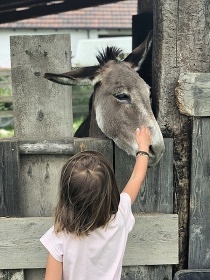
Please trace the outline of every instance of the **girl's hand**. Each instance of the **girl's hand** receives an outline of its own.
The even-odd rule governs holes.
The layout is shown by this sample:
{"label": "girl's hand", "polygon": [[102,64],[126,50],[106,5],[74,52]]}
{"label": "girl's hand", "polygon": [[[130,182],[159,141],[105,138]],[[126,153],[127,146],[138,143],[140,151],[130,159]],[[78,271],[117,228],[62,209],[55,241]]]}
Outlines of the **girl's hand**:
{"label": "girl's hand", "polygon": [[136,131],[136,141],[138,145],[138,150],[141,151],[139,150],[147,152],[149,151],[149,147],[151,144],[151,136],[149,128],[145,127],[147,126],[142,126],[141,129],[137,128]]}

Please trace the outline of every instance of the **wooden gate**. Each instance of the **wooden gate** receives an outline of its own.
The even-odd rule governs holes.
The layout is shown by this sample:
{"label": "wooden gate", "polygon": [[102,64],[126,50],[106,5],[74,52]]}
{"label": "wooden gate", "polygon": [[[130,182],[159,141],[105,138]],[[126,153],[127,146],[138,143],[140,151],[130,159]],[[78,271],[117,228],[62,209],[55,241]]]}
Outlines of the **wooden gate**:
{"label": "wooden gate", "polygon": [[[79,151],[90,149],[98,150],[105,154],[113,164],[120,190],[123,188],[130,175],[135,159],[113,145],[112,141],[108,139],[74,138],[72,134],[72,121],[71,88],[49,82],[43,78],[43,74],[50,71],[67,72],[70,68],[70,37],[66,35],[50,35],[46,36],[15,36],[11,38],[12,77],[15,138],[0,140],[0,217],[0,276],[0,280],[39,280],[43,279],[47,253],[39,241],[40,236],[54,223],[52,217],[57,195],[57,189],[61,167],[68,158]],[[136,224],[129,238],[123,263],[122,280],[172,279],[172,264],[178,263],[178,216],[173,213],[173,141],[170,137],[165,139],[166,152],[157,166],[150,168],[140,193],[133,207],[136,218]]]}

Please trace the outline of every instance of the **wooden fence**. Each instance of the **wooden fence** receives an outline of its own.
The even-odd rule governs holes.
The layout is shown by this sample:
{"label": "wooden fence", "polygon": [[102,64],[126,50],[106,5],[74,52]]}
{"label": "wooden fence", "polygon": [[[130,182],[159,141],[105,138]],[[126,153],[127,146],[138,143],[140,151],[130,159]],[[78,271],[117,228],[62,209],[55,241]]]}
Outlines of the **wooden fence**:
{"label": "wooden fence", "polygon": [[[70,39],[68,35],[49,35],[47,36],[15,36],[11,38],[13,103],[15,138],[0,140],[0,216],[3,216],[0,220],[0,280],[10,279],[39,280],[43,279],[47,252],[38,241],[40,237],[52,223],[52,217],[56,199],[60,169],[64,162],[71,156],[80,150],[91,149],[98,150],[105,154],[113,164],[120,189],[124,186],[130,175],[135,159],[113,145],[110,139],[72,138],[72,111],[71,88],[55,84],[43,79],[43,73],[51,71],[64,72],[70,69]],[[178,216],[173,213],[173,139],[165,138],[166,152],[157,166],[150,168],[137,200],[132,207],[136,217],[136,224],[131,234],[130,234],[123,264],[122,280],[172,279],[172,264],[178,263]]]}

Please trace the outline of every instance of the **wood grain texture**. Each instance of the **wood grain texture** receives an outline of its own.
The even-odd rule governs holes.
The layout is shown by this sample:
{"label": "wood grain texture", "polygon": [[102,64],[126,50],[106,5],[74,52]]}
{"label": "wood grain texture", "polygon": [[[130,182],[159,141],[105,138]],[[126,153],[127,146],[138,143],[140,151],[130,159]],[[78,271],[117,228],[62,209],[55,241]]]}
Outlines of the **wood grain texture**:
{"label": "wood grain texture", "polygon": [[205,117],[210,116],[210,73],[181,73],[178,80],[178,84],[176,88],[177,105],[179,109],[180,113],[188,116],[192,116]]}
{"label": "wood grain texture", "polygon": [[138,13],[149,13],[147,12],[152,13],[153,11],[153,0],[138,0]]}
{"label": "wood grain texture", "polygon": [[0,141],[0,216],[16,216],[16,217],[20,215],[19,189],[19,151],[17,141],[9,140]]}
{"label": "wood grain texture", "polygon": [[[1,270],[0,273],[0,280],[25,280],[24,275],[24,271],[22,270],[16,270],[10,269],[12,270]],[[42,278],[38,279],[41,280],[41,279]]]}
{"label": "wood grain texture", "polygon": [[[164,139],[165,147],[165,151],[159,163],[155,166],[148,169],[145,180],[142,186],[138,196],[132,208],[135,213],[146,212],[152,212],[173,213],[173,139],[167,138],[169,139]],[[123,151],[115,146],[115,172],[117,180],[120,190],[124,188],[131,175],[132,170],[135,163],[135,157],[129,156]]]}
{"label": "wood grain texture", "polygon": [[153,32],[154,36],[153,45],[153,91],[157,94],[158,104],[158,121],[165,137],[174,137],[174,196],[175,200],[174,207],[174,212],[179,213],[180,241],[180,262],[179,269],[187,267],[188,222],[189,200],[190,164],[191,130],[191,125],[189,117],[180,114],[176,104],[175,90],[180,72],[209,72],[210,48],[209,41],[210,23],[210,15],[209,11],[210,5],[208,0],[195,1],[161,0],[153,1],[154,13],[154,27]]}
{"label": "wood grain texture", "polygon": [[[127,266],[140,265],[153,265],[173,263],[177,263],[178,259],[178,219],[177,215],[163,214],[144,214],[136,216],[136,223],[133,230],[129,236],[128,243],[125,254],[123,264]],[[31,218],[0,218],[0,233],[1,237],[0,242],[0,269],[37,268],[45,268],[47,255],[47,252],[38,239],[53,225],[53,219],[49,217],[37,217]]]}
{"label": "wood grain texture", "polygon": [[[16,217],[20,216],[19,186],[19,150],[17,140],[10,139],[8,140],[5,139],[0,141],[0,216],[5,216]],[[17,271],[11,270],[0,270],[0,280],[9,280],[11,279],[24,280],[24,273],[22,269]]]}
{"label": "wood grain texture", "polygon": [[206,280],[210,279],[210,269],[187,269],[185,270],[181,270],[176,273],[173,280]]}
{"label": "wood grain texture", "polygon": [[189,249],[188,268],[195,269],[205,269],[210,268],[210,204],[209,200],[210,196],[210,143],[209,139],[210,131],[210,118],[202,118],[198,119],[194,119],[193,124],[192,154],[191,181],[190,209],[190,219],[189,242]]}
{"label": "wood grain texture", "polygon": [[14,124],[15,132],[15,136],[22,137],[36,137],[49,138],[73,136],[72,122],[72,106],[71,87],[67,87],[53,83],[43,78],[45,72],[66,72],[70,70],[70,60],[71,56],[70,47],[70,36],[67,34],[59,34],[55,35],[44,35],[22,36],[11,36],[11,63],[12,67],[11,71],[12,77],[13,99]]}

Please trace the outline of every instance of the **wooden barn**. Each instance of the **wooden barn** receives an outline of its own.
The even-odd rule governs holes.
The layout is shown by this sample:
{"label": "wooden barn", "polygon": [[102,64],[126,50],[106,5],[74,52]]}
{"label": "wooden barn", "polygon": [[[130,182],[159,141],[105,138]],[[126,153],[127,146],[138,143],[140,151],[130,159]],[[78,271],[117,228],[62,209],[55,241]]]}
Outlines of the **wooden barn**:
{"label": "wooden barn", "polygon": [[[149,169],[146,179],[133,209],[136,217],[136,225],[129,238],[123,263],[122,280],[179,280],[210,279],[210,206],[209,202],[210,190],[210,146],[209,142],[210,128],[210,92],[209,75],[210,47],[209,42],[210,24],[210,4],[208,0],[193,1],[181,0],[138,0],[138,15],[133,15],[133,48],[142,42],[149,30],[153,28],[153,45],[152,52],[140,73],[152,87],[152,106],[163,134],[166,150],[158,165]],[[70,39],[68,35],[52,35],[45,36],[15,36],[11,38],[12,79],[15,133],[15,138],[0,140],[0,280],[43,280],[47,253],[40,243],[39,238],[53,222],[52,217],[57,195],[58,176],[62,165],[68,158],[77,152],[86,149],[96,149],[105,154],[113,164],[119,186],[123,187],[131,172],[134,159],[118,148],[109,139],[87,138],[74,138],[72,130],[72,109],[71,88],[58,85],[52,87],[42,76],[51,68],[63,72],[70,70]],[[40,15],[40,9],[44,14],[85,7],[87,1],[41,1],[38,6],[36,1],[28,1],[29,9],[28,14],[19,8],[20,14],[12,11],[23,6],[19,4],[26,1],[1,1],[1,18],[10,21],[17,19],[12,17],[19,15],[18,19]],[[117,1],[92,1],[87,4],[93,6]],[[48,7],[44,4],[52,2]]]}

